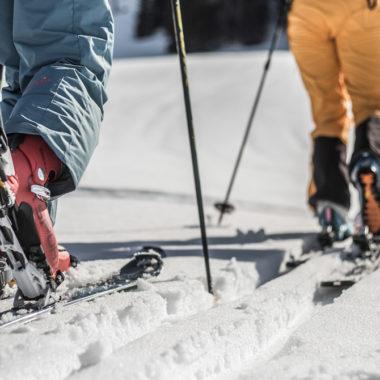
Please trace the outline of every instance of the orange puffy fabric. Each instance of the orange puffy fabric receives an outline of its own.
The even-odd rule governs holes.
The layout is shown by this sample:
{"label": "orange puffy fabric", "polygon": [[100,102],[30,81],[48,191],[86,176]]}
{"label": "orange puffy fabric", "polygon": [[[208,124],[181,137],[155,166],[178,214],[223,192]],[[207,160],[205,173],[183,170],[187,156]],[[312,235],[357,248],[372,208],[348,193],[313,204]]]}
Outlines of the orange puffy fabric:
{"label": "orange puffy fabric", "polygon": [[347,99],[351,99],[355,124],[358,125],[369,117],[375,115],[380,116],[380,4],[371,10],[365,0],[294,0],[288,19],[288,35],[290,46],[298,65],[304,83],[310,97],[315,128],[312,134],[313,138],[322,136],[339,138],[347,144],[348,133],[351,123],[347,110]]}

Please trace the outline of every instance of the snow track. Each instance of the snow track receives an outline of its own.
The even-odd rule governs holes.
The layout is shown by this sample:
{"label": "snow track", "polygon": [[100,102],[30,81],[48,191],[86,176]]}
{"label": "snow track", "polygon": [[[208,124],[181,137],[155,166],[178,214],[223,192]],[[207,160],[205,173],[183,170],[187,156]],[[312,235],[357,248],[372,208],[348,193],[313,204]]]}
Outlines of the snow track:
{"label": "snow track", "polygon": [[380,356],[379,343],[380,329],[379,325],[380,307],[379,299],[380,283],[380,272],[377,271],[346,291],[331,304],[320,309],[309,319],[295,330],[288,341],[277,354],[263,365],[248,369],[230,379],[246,380],[254,378],[261,379],[277,379],[285,377],[295,379],[380,379]]}
{"label": "snow track", "polygon": [[[75,311],[57,310],[56,315],[46,316],[28,325],[15,327],[11,331],[13,344],[3,348],[0,354],[0,374],[11,373],[13,379],[41,379],[47,372],[52,378],[59,379],[67,377],[74,371],[97,363],[119,348],[152,331],[166,321],[171,314],[185,315],[197,313],[201,309],[210,307],[212,303],[211,297],[205,292],[202,283],[190,280],[173,285],[177,292],[168,292],[163,285],[160,291],[152,291],[151,285],[141,281],[139,286],[142,291],[129,293],[114,294],[87,304],[81,304],[75,307]],[[51,360],[50,350],[56,350],[57,360]],[[39,366],[32,366],[38,360]],[[169,302],[165,300],[165,295],[169,298]],[[0,334],[4,336],[5,332]]]}
{"label": "snow track", "polygon": [[[318,301],[316,291],[317,283],[342,265],[337,253],[314,259],[291,272],[265,284],[249,295],[232,302],[218,302],[214,307],[212,299],[205,291],[202,283],[196,280],[186,280],[149,284],[143,281],[139,284],[140,292],[125,294],[118,294],[93,302],[89,305],[80,305],[74,313],[60,312],[56,315],[13,330],[14,346],[4,350],[0,357],[0,372],[12,371],[12,378],[39,379],[47,370],[55,379],[71,378],[76,379],[105,378],[110,368],[118,368],[113,375],[113,379],[167,379],[201,379],[216,375],[225,375],[251,362],[262,359],[270,350],[289,335],[293,329],[308,317]],[[53,335],[62,360],[53,363],[45,352]],[[20,364],[8,369],[7,354],[13,356],[15,347],[19,352]],[[40,372],[37,367],[31,376],[29,364],[36,360],[41,362]],[[29,344],[34,344],[34,351],[29,352]],[[28,351],[27,360],[22,351]],[[41,328],[46,332],[41,337]]]}
{"label": "snow track", "polygon": [[[113,375],[113,379],[201,379],[217,375],[225,375],[262,358],[277,344],[285,339],[293,329],[308,317],[318,301],[316,290],[318,282],[342,266],[337,252],[312,260],[289,273],[266,283],[254,291],[255,283],[251,283],[252,291],[238,300],[228,302],[222,299],[215,303],[200,280],[183,278],[151,284],[140,280],[138,292],[113,295],[76,307],[74,311],[58,310],[56,315],[44,317],[28,325],[11,329],[13,345],[3,348],[0,354],[0,373],[12,373],[12,379],[39,379],[47,372],[56,379],[106,378],[109,368],[118,368]],[[226,267],[224,277],[218,277],[216,282],[224,280],[225,290],[232,289],[246,274],[238,270],[239,265],[233,259]],[[48,352],[52,349],[58,350],[60,359],[53,362]],[[227,275],[234,272],[235,284]],[[39,361],[40,365],[32,370],[34,361]],[[55,342],[53,349],[51,344],[52,338]]]}
{"label": "snow track", "polygon": [[[171,323],[162,325],[150,333],[116,350],[98,366],[84,368],[72,378],[85,379],[95,376],[105,377],[108,369],[118,367],[118,372],[113,374],[113,379],[203,379],[218,375],[225,375],[249,362],[261,359],[272,347],[287,337],[295,327],[308,317],[318,301],[316,294],[317,283],[342,265],[337,253],[315,259],[291,272],[262,286],[250,295],[233,302],[217,304],[212,308]],[[141,361],[143,355],[147,360]]]}
{"label": "snow track", "polygon": [[[113,368],[118,362],[122,369],[114,379],[131,379],[135,378],[150,379],[203,379],[237,369],[249,361],[258,360],[266,351],[289,334],[295,326],[307,317],[316,304],[316,289],[318,282],[340,266],[341,262],[336,254],[327,256],[318,258],[302,266],[290,273],[265,284],[250,295],[234,302],[217,305],[213,308],[170,325],[162,327],[114,353],[101,368],[93,367],[84,371],[75,378],[83,379],[96,374],[107,374],[100,372],[102,368]],[[149,361],[143,363],[137,359],[148,350]]]}

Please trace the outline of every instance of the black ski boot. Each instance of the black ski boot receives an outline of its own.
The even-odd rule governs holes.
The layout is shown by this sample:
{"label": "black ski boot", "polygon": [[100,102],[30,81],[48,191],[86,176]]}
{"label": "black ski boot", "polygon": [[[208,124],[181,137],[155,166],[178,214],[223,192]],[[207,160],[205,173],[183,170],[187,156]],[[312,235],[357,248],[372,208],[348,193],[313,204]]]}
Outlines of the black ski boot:
{"label": "black ski boot", "polygon": [[341,241],[346,239],[352,235],[353,229],[351,224],[348,220],[348,210],[342,208],[344,207],[328,201],[319,201],[317,204],[316,212],[320,226],[321,226],[322,230],[318,235],[318,240],[322,248],[331,247],[335,241]]}

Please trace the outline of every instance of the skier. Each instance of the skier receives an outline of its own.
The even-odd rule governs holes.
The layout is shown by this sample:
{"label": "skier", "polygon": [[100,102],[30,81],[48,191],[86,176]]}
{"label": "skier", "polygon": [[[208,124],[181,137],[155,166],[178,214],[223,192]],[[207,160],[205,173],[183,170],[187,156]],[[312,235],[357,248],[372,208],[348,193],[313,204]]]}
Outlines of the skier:
{"label": "skier", "polygon": [[[349,187],[350,179],[359,191],[361,199],[362,234],[368,230],[373,234],[380,233],[380,106],[380,8],[377,4],[377,0],[294,0],[288,16],[288,35],[290,46],[297,63],[305,86],[310,98],[315,129],[312,133],[313,142],[312,179],[309,189],[309,203],[318,216],[322,231],[320,238],[322,243],[329,245],[335,240],[341,240],[351,235],[353,229],[348,222],[347,214],[350,207],[350,196]],[[348,110],[348,100],[350,96],[352,104],[356,138],[351,163],[347,165],[346,152],[351,121]]]}
{"label": "skier", "polygon": [[1,113],[12,156],[15,174],[8,177],[8,184],[14,194],[22,217],[18,217],[22,230],[18,237],[29,260],[54,279],[71,266],[71,259],[67,251],[59,249],[53,228],[57,197],[75,190],[97,144],[101,121],[103,117],[103,105],[107,99],[105,89],[111,66],[113,43],[113,20],[108,0],[78,0],[74,1],[62,0],[11,0],[2,2],[0,17],[0,63],[5,67],[7,85],[2,91]]}

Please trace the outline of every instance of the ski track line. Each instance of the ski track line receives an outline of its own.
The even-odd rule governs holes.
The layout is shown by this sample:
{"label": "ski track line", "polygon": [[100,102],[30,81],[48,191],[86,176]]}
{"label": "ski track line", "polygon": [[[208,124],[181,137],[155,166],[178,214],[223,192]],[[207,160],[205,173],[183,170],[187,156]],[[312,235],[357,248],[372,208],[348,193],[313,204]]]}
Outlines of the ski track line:
{"label": "ski track line", "polygon": [[151,333],[145,335],[138,339],[114,349],[112,354],[95,363],[90,361],[68,379],[82,380],[92,378],[109,376],[109,368],[118,369],[111,372],[113,380],[125,379],[204,379],[234,371],[258,359],[293,330],[295,326],[300,324],[300,319],[308,317],[310,312],[315,306],[315,293],[317,284],[343,265],[337,254],[330,254],[316,258],[287,274],[263,285],[250,295],[233,302],[218,304],[213,308],[202,311],[181,320],[162,324]]}
{"label": "ski track line", "polygon": [[[49,378],[62,379],[70,376],[72,372],[84,367],[93,365],[119,348],[148,333],[153,331],[172,317],[177,318],[197,313],[202,309],[210,308],[212,304],[212,298],[204,289],[203,283],[197,280],[173,281],[169,284],[160,284],[156,287],[140,279],[139,284],[140,292],[122,293],[115,294],[84,304],[79,304],[73,309],[69,309],[62,312],[58,309],[55,316],[45,316],[30,324],[18,326],[0,333],[0,341],[2,335],[13,334],[12,346],[4,347],[0,353],[0,379],[4,380],[1,374],[7,374],[7,378],[35,380],[40,379],[49,374]],[[55,362],[51,361],[51,351],[56,351],[59,356]]]}
{"label": "ski track line", "polygon": [[[77,370],[96,364],[116,350],[146,334],[152,333],[163,324],[198,313],[213,306],[213,298],[207,293],[202,279],[191,279],[184,276],[165,281],[159,281],[153,284],[142,280],[139,281],[139,292],[115,294],[85,304],[81,304],[69,309],[58,309],[54,316],[45,315],[29,324],[15,326],[0,332],[0,339],[8,334],[12,335],[12,345],[0,352],[0,379],[2,380],[1,373],[6,373],[13,379],[40,379],[46,372],[58,379],[65,378]],[[223,266],[215,277],[217,290],[219,290],[224,299],[230,299],[235,295],[256,287],[259,282],[259,277],[254,264],[242,265],[232,258],[228,263]],[[74,287],[91,278],[99,276],[97,264],[89,262],[71,272],[64,287]],[[51,350],[58,350],[60,359],[57,363],[49,360]],[[104,274],[107,278],[107,272],[112,273],[115,269],[115,263],[106,263]],[[36,360],[41,365],[35,366]]]}
{"label": "ski track line", "polygon": [[283,347],[272,359],[261,365],[244,369],[239,375],[228,378],[233,379],[246,380],[254,378],[264,380],[284,378],[289,379],[330,379],[334,380],[365,379],[380,379],[380,354],[379,345],[380,327],[379,323],[380,309],[379,299],[380,279],[380,271],[377,270],[347,290],[331,304],[325,306],[297,328]]}

